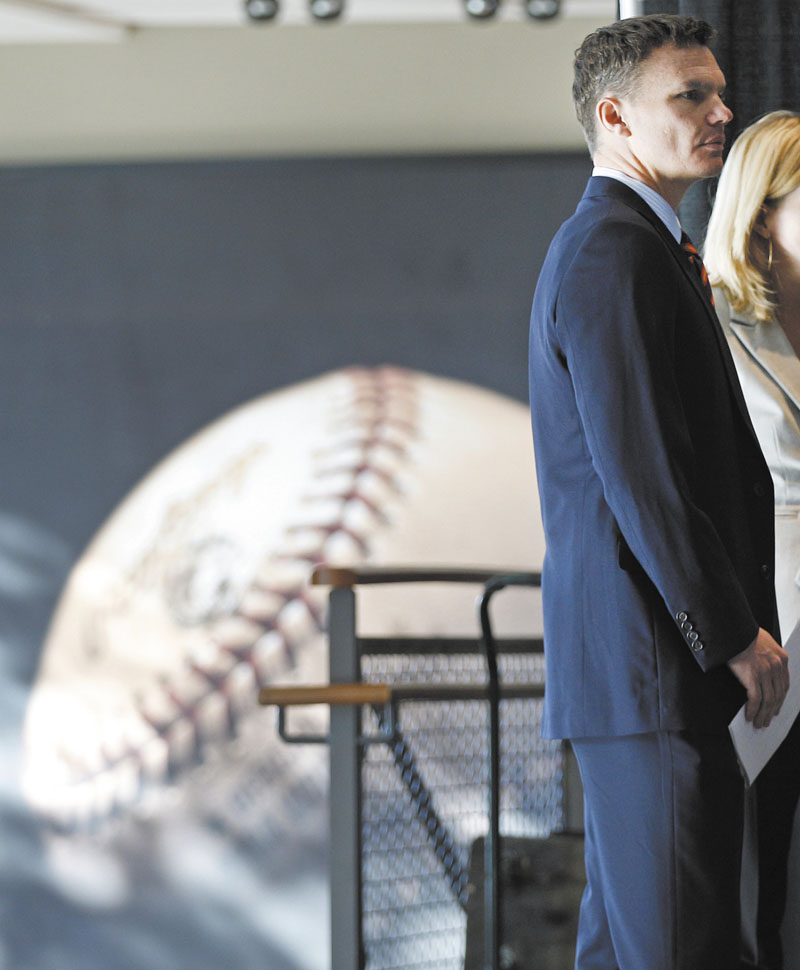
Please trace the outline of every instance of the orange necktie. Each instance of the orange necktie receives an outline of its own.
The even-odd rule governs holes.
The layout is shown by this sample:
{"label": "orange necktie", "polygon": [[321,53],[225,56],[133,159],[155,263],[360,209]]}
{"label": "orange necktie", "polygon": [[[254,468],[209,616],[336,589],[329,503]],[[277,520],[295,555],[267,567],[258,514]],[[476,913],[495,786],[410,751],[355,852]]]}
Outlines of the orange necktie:
{"label": "orange necktie", "polygon": [[698,251],[685,231],[682,231],[681,244],[682,249],[688,254],[689,261],[697,272],[703,288],[713,308],[714,300],[713,293],[708,278],[708,274]]}

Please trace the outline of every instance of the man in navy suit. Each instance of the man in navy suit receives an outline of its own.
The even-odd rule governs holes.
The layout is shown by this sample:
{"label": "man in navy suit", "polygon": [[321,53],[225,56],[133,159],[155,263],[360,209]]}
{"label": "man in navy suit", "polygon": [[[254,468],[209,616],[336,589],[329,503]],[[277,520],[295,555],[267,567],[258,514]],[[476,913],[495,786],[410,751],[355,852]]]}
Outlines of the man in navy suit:
{"label": "man in navy suit", "polygon": [[576,212],[558,231],[543,266],[533,302],[530,355],[531,402],[538,478],[547,546],[543,575],[547,677],[544,730],[548,737],[571,738],[584,784],[587,885],[580,912],[576,970],[735,970],[741,965],[739,891],[744,789],[726,725],[743,702],[754,726],[765,727],[780,708],[788,688],[787,656],[779,644],[773,584],[773,492],[696,251],[686,250],[676,210],[689,185],[721,171],[726,125],[732,116],[723,99],[725,80],[708,46],[711,27],[691,17],[656,15],[621,21],[590,34],[576,54],[573,96],[596,168]]}

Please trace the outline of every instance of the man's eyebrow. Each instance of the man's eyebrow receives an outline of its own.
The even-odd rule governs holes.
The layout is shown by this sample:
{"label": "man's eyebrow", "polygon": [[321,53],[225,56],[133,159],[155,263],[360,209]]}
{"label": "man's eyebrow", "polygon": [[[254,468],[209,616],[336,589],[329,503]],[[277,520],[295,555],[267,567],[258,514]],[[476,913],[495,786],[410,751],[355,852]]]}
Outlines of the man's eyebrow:
{"label": "man's eyebrow", "polygon": [[682,90],[695,89],[705,92],[715,92],[721,95],[725,93],[726,89],[726,84],[718,85],[706,79],[696,79],[690,78],[682,81],[680,86]]}

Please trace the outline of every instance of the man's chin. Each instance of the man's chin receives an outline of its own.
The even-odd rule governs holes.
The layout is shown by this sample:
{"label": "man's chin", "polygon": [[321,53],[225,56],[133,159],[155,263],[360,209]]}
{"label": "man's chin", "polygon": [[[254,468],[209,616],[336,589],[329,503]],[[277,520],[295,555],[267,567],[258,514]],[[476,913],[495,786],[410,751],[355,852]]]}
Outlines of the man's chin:
{"label": "man's chin", "polygon": [[719,154],[707,159],[704,164],[700,168],[701,170],[697,178],[707,178],[714,177],[720,174],[723,166],[723,158],[721,150]]}

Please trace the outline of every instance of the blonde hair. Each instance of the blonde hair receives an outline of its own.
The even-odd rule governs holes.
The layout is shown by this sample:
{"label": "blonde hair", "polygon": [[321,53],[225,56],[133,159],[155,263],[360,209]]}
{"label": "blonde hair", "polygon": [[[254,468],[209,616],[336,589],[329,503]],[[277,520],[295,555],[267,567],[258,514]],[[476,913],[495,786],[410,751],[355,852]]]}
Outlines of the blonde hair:
{"label": "blonde hair", "polygon": [[773,205],[800,185],[800,114],[784,109],[767,114],[746,128],[734,142],[721,174],[704,246],[704,261],[712,283],[722,285],[733,309],[747,312],[763,322],[775,316],[776,302],[771,270],[771,241],[753,230],[764,207]]}

